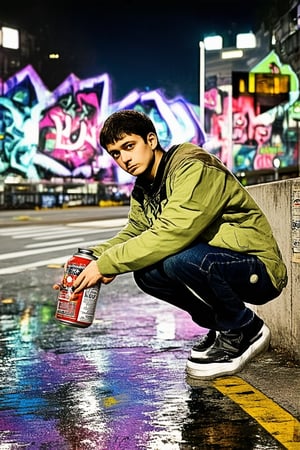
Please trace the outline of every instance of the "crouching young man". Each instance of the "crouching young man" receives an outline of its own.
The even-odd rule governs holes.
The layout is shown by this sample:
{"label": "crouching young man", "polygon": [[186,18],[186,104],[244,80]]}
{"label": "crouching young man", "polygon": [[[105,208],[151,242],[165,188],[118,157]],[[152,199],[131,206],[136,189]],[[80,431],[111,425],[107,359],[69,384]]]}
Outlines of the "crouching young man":
{"label": "crouching young man", "polygon": [[154,125],[147,115],[131,110],[123,110],[114,113],[105,120],[100,136],[100,144],[123,170],[137,178],[132,192],[128,222],[116,236],[93,248],[97,260],[90,263],[74,282],[75,294],[99,281],[106,284],[112,282],[117,275],[132,271],[136,283],[144,292],[187,311],[195,323],[210,330],[192,347],[186,370],[190,377],[204,380],[241,371],[247,361],[268,348],[270,337],[269,327],[247,305],[262,305],[278,297],[287,283],[287,270],[267,219],[250,194],[217,158],[203,149],[190,143],[182,143],[165,151],[161,146]]}

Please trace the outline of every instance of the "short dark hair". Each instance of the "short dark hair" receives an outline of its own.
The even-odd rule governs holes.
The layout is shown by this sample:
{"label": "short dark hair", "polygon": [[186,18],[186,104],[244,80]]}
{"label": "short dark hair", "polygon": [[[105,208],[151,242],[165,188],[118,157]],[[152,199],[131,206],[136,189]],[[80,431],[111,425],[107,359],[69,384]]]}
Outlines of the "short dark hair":
{"label": "short dark hair", "polygon": [[106,119],[100,132],[100,145],[105,149],[107,149],[107,145],[115,142],[121,139],[125,134],[129,135],[134,134],[141,136],[146,143],[147,141],[147,137],[150,132],[157,134],[154,124],[146,114],[133,110],[121,110],[112,114]]}

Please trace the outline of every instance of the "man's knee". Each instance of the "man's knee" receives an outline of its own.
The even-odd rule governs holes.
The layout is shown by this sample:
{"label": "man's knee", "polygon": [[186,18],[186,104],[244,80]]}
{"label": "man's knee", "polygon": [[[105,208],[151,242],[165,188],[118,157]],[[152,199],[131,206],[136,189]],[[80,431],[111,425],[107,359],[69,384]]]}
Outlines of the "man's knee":
{"label": "man's knee", "polygon": [[182,254],[178,254],[170,256],[164,260],[163,265],[163,269],[166,275],[171,279],[175,277],[183,270],[184,266],[187,262],[182,256]]}

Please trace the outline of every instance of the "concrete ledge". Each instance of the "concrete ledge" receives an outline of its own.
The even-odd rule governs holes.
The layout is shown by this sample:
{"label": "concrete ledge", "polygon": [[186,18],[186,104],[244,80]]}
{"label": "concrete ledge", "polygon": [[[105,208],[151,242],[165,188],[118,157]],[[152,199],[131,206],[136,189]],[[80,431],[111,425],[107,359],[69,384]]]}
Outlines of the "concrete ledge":
{"label": "concrete ledge", "polygon": [[285,262],[287,266],[289,280],[287,286],[279,297],[265,305],[254,307],[250,305],[265,321],[270,328],[272,336],[271,341],[271,346],[285,352],[298,363],[300,360],[300,254],[295,253],[294,241],[298,234],[300,238],[300,229],[293,230],[293,221],[295,221],[295,214],[299,214],[298,218],[300,222],[300,205],[298,206],[299,213],[295,205],[294,200],[298,195],[300,199],[300,178],[294,178],[292,179],[251,186],[247,188],[250,193],[255,199],[267,216],[279,245]]}

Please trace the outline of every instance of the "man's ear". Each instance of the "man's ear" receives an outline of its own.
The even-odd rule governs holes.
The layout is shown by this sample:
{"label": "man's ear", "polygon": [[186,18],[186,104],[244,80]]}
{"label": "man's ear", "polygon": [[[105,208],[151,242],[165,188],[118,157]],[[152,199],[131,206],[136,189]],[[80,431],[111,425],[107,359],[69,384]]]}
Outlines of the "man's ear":
{"label": "man's ear", "polygon": [[148,132],[147,138],[147,142],[151,147],[154,151],[156,148],[158,143],[158,139],[155,133],[151,132],[149,134]]}

